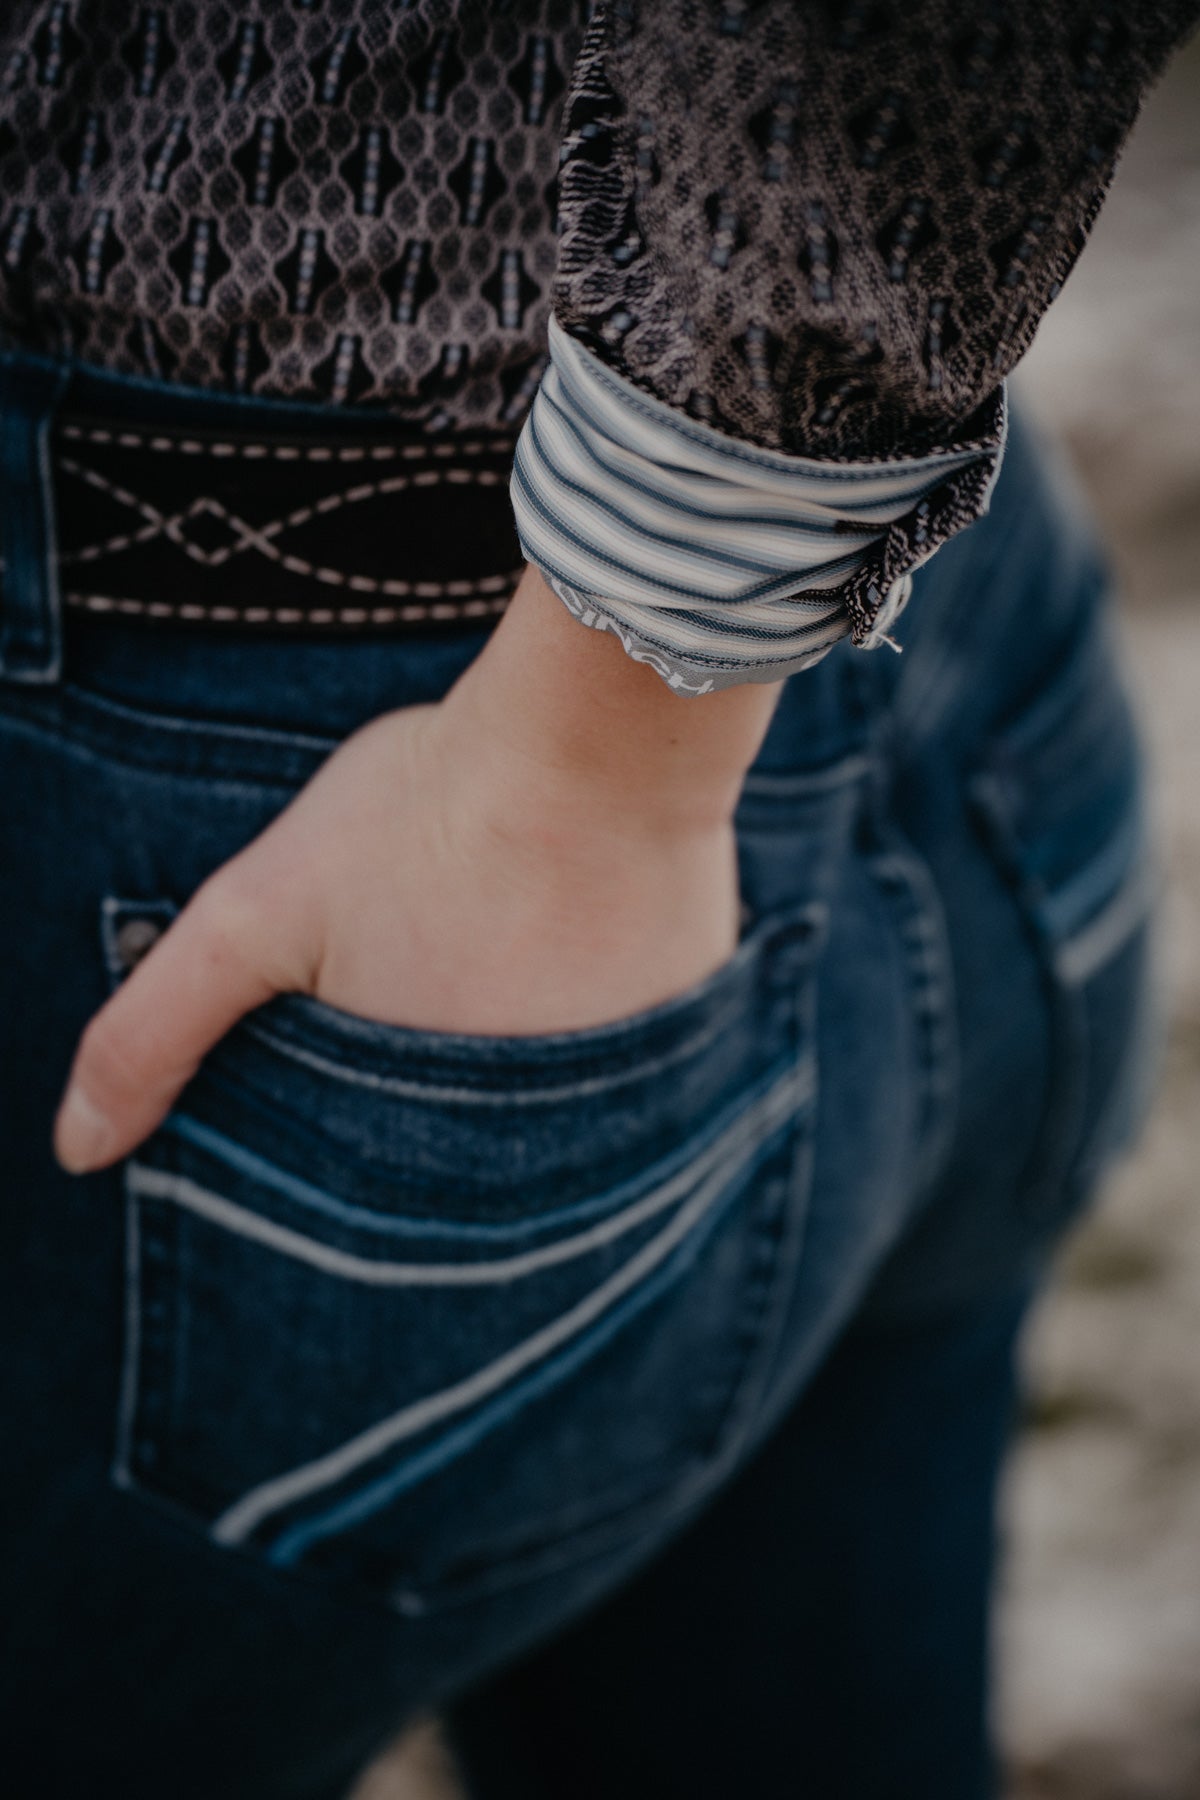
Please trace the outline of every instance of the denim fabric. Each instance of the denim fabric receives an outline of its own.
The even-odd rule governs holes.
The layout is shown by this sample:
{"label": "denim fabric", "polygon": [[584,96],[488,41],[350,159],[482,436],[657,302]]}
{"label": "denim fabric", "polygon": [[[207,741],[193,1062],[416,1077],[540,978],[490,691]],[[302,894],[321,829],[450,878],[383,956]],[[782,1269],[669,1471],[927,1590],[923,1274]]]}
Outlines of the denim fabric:
{"label": "denim fabric", "polygon": [[50,475],[50,428],[56,403],[67,378],[67,369],[38,358],[0,357],[0,485],[4,494],[4,524],[0,547],[4,567],[0,574],[0,675],[9,680],[37,683],[57,680],[61,666],[61,608],[53,546],[54,532],[53,493]]}
{"label": "denim fabric", "polygon": [[637,1578],[550,1641],[454,1702],[447,1721],[474,1800],[607,1800],[614,1796],[812,1796],[824,1800],[934,1800],[987,1793],[991,1786],[984,1723],[987,1603],[993,1544],[992,1486],[1012,1410],[1012,1347],[1027,1295],[1019,1290],[985,1304],[877,1327],[858,1322],[844,1334],[780,1430],[703,1515]]}
{"label": "denim fabric", "polygon": [[[0,1738],[9,1768],[42,1793],[330,1798],[415,1710],[450,1703],[580,1619],[623,1583],[631,1612],[679,1567],[726,1598],[705,1622],[654,1604],[654,1658],[707,1674],[740,1623],[738,1691],[761,1698],[762,1755],[780,1768],[855,1769],[858,1800],[976,1800],[988,1783],[983,1705],[991,1498],[1010,1387],[1013,1332],[1048,1253],[1136,1122],[1154,1036],[1147,981],[1150,893],[1137,740],[1110,643],[1103,574],[1088,532],[1018,423],[990,516],[920,571],[897,657],[840,649],[788,685],[737,815],[746,924],[735,956],[700,986],[634,1019],[545,1038],[479,1038],[382,1027],[296,995],[271,1002],[217,1046],[165,1125],[119,1170],[72,1182],[50,1161],[49,1121],[76,1034],[144,944],[213,869],[262,829],[346,733],[378,712],[442,694],[483,637],[282,642],[68,619],[60,680],[0,682],[0,1141],[3,1151]],[[826,1706],[777,1706],[782,1615],[829,1643]],[[622,1793],[702,1792],[665,1735]],[[899,1763],[833,1753],[852,1714],[909,1747]],[[0,496],[0,544],[23,546],[19,485]],[[37,603],[21,552],[5,566],[5,604]],[[616,1658],[640,1689],[657,1677],[619,1626]],[[486,1709],[469,1738],[482,1794],[488,1792]],[[171,399],[128,384],[129,415]],[[922,1670],[923,1709],[895,1669]],[[845,1556],[845,1584],[829,1589],[829,1556]]]}

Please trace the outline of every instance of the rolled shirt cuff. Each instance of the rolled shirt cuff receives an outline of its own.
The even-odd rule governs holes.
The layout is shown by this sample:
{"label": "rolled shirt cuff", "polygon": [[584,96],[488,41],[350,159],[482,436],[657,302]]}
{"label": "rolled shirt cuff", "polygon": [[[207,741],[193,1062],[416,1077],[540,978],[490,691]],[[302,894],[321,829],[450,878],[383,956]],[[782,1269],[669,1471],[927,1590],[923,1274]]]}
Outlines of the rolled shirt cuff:
{"label": "rolled shirt cuff", "polygon": [[744,681],[774,681],[809,667],[846,636],[865,649],[883,642],[911,593],[911,573],[949,534],[985,511],[1002,455],[1005,411],[1002,387],[968,440],[918,456],[849,462],[807,459],[745,443],[669,407],[613,370],[550,318],[550,361],[517,445],[510,490],[522,550],[580,622],[617,633],[631,657],[648,663],[680,694],[701,694]]}

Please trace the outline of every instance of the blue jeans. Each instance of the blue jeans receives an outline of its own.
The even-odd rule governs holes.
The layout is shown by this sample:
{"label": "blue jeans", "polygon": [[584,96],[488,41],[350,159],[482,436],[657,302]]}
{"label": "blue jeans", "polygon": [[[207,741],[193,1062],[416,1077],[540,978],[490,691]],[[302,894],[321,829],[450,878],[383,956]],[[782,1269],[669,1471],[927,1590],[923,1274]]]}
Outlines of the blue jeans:
{"label": "blue jeans", "polygon": [[[21,642],[0,685],[0,1143],[3,1147],[0,1740],[9,1776],[37,1793],[332,1800],[409,1716],[443,1708],[478,1796],[813,1794],[828,1800],[980,1800],[992,1780],[984,1712],[994,1489],[1011,1407],[1013,1338],[1052,1248],[1138,1120],[1150,1065],[1148,882],[1138,744],[1110,643],[1103,566],[1049,465],[1018,424],[990,516],[920,572],[897,656],[838,651],[788,685],[737,814],[746,928],[729,964],[678,999],[606,1027],[537,1038],[477,1038],[382,1027],[296,995],[272,1001],[219,1044],[162,1128],[119,1170],[71,1181],[50,1160],[49,1123],[76,1034],[125,969],[138,930],[166,922],[207,874],[262,830],[344,735],[379,712],[441,695],[484,638],[251,640],[57,616],[51,513],[36,479],[37,406],[14,385],[0,432],[4,608]],[[167,389],[111,383],[132,418],[182,404]]]}

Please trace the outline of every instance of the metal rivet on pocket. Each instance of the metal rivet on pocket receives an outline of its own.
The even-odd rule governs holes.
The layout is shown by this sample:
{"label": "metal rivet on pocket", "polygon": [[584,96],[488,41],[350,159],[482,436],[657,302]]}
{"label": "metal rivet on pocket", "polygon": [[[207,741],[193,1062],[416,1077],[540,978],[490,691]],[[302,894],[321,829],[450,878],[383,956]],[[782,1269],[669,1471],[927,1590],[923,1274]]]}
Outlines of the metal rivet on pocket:
{"label": "metal rivet on pocket", "polygon": [[123,922],[116,932],[114,943],[117,961],[122,969],[131,970],[146,954],[162,934],[162,926],[147,918],[132,917]]}

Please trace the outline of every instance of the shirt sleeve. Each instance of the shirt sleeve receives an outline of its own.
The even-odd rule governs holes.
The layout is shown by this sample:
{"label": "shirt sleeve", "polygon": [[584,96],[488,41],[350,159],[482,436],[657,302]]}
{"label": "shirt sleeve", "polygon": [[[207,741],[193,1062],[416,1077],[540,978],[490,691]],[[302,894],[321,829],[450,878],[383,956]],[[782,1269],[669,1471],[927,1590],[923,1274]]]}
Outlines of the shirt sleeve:
{"label": "shirt sleeve", "polygon": [[547,369],[517,447],[511,493],[523,550],[578,619],[610,631],[682,694],[787,675],[812,664],[844,636],[867,649],[882,642],[911,592],[911,571],[986,510],[1004,447],[1005,380],[1082,249],[1147,86],[1200,15],[1198,0],[1033,3],[1029,0],[838,0],[599,0],[571,78],[559,174],[559,249]]}

